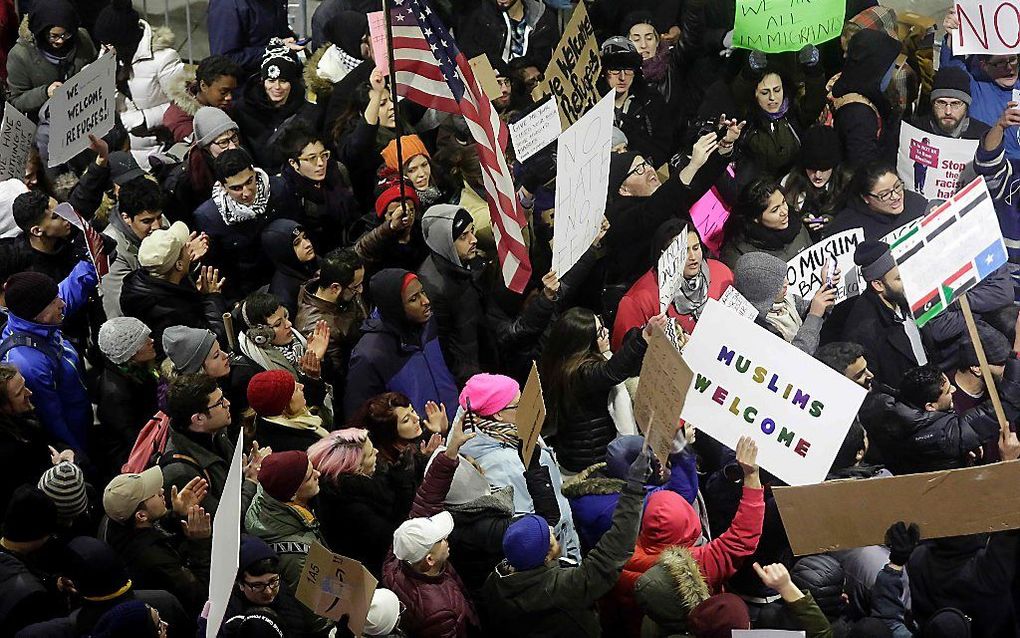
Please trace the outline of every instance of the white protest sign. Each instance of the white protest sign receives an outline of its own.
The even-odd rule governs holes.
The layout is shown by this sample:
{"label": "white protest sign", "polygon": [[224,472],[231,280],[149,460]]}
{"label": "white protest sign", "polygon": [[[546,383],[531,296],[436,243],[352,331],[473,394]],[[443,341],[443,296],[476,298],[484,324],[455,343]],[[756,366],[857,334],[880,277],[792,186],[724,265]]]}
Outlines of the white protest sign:
{"label": "white protest sign", "polygon": [[928,199],[948,199],[956,192],[960,177],[965,168],[973,162],[979,140],[954,139],[922,131],[903,121],[901,128],[897,161],[897,171],[906,188],[912,191],[923,195]]}
{"label": "white protest sign", "polygon": [[508,124],[515,154],[517,161],[523,162],[555,140],[559,136],[561,129],[559,110],[555,99],[550,98],[543,104],[519,120]]}
{"label": "white protest sign", "polygon": [[608,183],[612,130],[614,118],[614,93],[610,92],[598,104],[560,135],[558,143],[555,203],[555,216],[552,269],[564,275],[590,247],[599,231],[605,210]]}
{"label": "white protest sign", "polygon": [[866,394],[864,388],[765,329],[751,324],[721,304],[710,299],[682,356],[696,376],[687,394],[681,418],[734,450],[741,435],[751,436],[758,445],[758,464],[790,485],[806,485],[823,481]]}
{"label": "white protest sign", "polygon": [[960,26],[952,35],[951,43],[953,55],[986,54],[1014,54],[1020,44],[1020,8],[1011,0],[956,0],[955,7]]}
{"label": "white protest sign", "polygon": [[230,467],[212,524],[212,542],[209,583],[209,611],[206,638],[215,638],[218,634],[234,587],[239,562],[242,489],[242,463],[243,441],[237,440]]}
{"label": "white protest sign", "polygon": [[107,53],[68,80],[56,90],[49,103],[50,125],[49,164],[51,168],[67,162],[89,146],[89,134],[101,137],[113,129],[116,106],[116,87],[115,83],[116,63],[115,54]]}
{"label": "white protest sign", "polygon": [[824,272],[820,278],[819,273],[826,261],[835,260],[836,268],[842,273],[837,291],[836,304],[861,293],[861,283],[856,275],[857,271],[853,259],[857,245],[865,240],[863,228],[855,228],[838,233],[804,249],[788,262],[787,277],[789,289],[809,301],[823,285]]}
{"label": "white protest sign", "polygon": [[920,223],[889,246],[898,265],[905,296],[917,325],[922,326],[1007,261],[1007,254],[993,203],[983,178],[979,177],[941,206],[921,219]]}
{"label": "white protest sign", "polygon": [[683,280],[683,274],[688,252],[688,235],[686,224],[681,232],[660,256],[657,266],[657,276],[659,289],[660,311],[665,313]]}
{"label": "white protest sign", "polygon": [[25,116],[14,108],[12,104],[7,103],[5,107],[0,125],[0,181],[15,178],[20,179],[24,176],[25,168],[31,147],[34,140],[37,127]]}
{"label": "white protest sign", "polygon": [[747,320],[755,321],[759,313],[752,303],[742,295],[735,287],[731,285],[726,290],[718,301],[723,305]]}

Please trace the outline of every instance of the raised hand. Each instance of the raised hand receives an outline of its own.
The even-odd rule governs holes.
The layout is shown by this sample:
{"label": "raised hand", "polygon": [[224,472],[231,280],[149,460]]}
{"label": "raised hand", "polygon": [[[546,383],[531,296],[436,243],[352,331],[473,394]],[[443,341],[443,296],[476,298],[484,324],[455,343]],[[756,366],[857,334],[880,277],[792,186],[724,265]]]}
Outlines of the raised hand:
{"label": "raised hand", "polygon": [[441,435],[437,433],[433,433],[427,441],[422,441],[419,445],[419,449],[422,454],[426,456],[431,456],[443,443],[443,439]]}
{"label": "raised hand", "polygon": [[[463,425],[463,416],[455,420],[449,434],[445,454],[452,459],[456,459],[462,446],[476,436],[477,432],[464,432]],[[432,435],[434,437],[439,435]]]}
{"label": "raised hand", "polygon": [[449,428],[449,422],[444,403],[437,404],[433,401],[429,401],[425,404],[426,422],[426,429],[433,433],[445,434]]}
{"label": "raised hand", "polygon": [[204,478],[196,477],[188,482],[182,490],[178,491],[176,486],[171,486],[171,502],[173,511],[178,515],[183,517],[188,515],[191,508],[199,505],[205,497],[208,491],[208,483]]}
{"label": "raised hand", "polygon": [[206,266],[203,266],[200,271],[196,286],[199,292],[203,294],[213,294],[220,293],[225,283],[226,278],[220,278],[218,269]]}
{"label": "raised hand", "polygon": [[259,448],[257,441],[253,441],[250,453],[244,456],[243,463],[245,479],[258,483],[258,475],[262,461],[272,453],[272,447]]}
{"label": "raised hand", "polygon": [[187,518],[183,520],[183,529],[185,537],[191,540],[200,540],[210,538],[212,534],[212,518],[201,506],[191,506],[187,512]]}
{"label": "raised hand", "polygon": [[738,441],[736,449],[736,461],[740,466],[744,473],[744,485],[748,487],[757,488],[761,487],[757,457],[758,450],[756,442],[752,438],[745,436],[741,436]]}
{"label": "raised hand", "polygon": [[311,350],[307,350],[298,360],[299,367],[304,375],[312,379],[318,379],[321,374],[321,359],[317,356],[315,352]]}
{"label": "raised hand", "polygon": [[329,340],[331,332],[329,325],[324,321],[320,319],[317,323],[312,334],[307,341],[307,350],[315,353],[319,360],[324,359],[329,344]]}

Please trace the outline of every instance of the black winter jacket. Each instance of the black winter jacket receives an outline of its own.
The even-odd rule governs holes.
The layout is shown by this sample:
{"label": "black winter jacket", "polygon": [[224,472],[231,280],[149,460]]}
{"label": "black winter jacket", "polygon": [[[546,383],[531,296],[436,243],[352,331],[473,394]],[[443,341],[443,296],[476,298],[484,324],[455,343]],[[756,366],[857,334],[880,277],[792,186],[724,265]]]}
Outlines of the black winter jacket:
{"label": "black winter jacket", "polygon": [[274,107],[270,102],[263,85],[257,78],[253,78],[246,84],[239,100],[232,114],[246,143],[245,146],[251,153],[256,165],[273,174],[278,172],[284,160],[277,140],[271,140],[273,136],[288,119],[303,120],[309,122],[314,130],[318,129],[317,115],[318,111],[317,106],[306,102],[303,84],[293,81],[291,91],[286,102],[281,107]]}
{"label": "black winter jacket", "polygon": [[126,461],[141,428],[158,410],[158,380],[156,376],[139,371],[137,375],[129,375],[125,370],[107,361],[99,381],[97,416],[99,423],[99,444],[94,449],[101,452],[106,462],[106,469],[114,475],[119,474],[121,465]]}
{"label": "black winter jacket", "polygon": [[[460,46],[469,59],[484,54],[492,61],[504,59],[503,54],[508,46],[508,24],[504,13],[497,5],[495,0],[479,0],[473,10],[460,21],[457,31],[457,39]],[[554,47],[558,44],[559,37],[556,13],[539,0],[523,0],[525,8],[525,19],[529,32],[525,38],[526,45],[525,56],[536,62],[538,68],[543,69],[549,64]]]}
{"label": "black winter jacket", "polygon": [[[844,325],[842,340],[857,343],[864,346],[869,367],[875,376],[874,382],[898,388],[904,372],[918,365],[903,323],[870,287],[855,300]],[[921,332],[922,344],[926,352],[933,352],[934,346],[926,336],[926,332]],[[909,310],[902,307],[900,316],[911,322]]]}
{"label": "black winter jacket", "polygon": [[142,268],[126,276],[121,293],[121,305],[124,315],[138,318],[151,329],[157,352],[162,356],[162,334],[166,328],[175,325],[212,330],[220,343],[227,343],[222,317],[227,308],[221,293],[203,294],[199,292],[192,281],[186,278],[178,284],[156,278]]}

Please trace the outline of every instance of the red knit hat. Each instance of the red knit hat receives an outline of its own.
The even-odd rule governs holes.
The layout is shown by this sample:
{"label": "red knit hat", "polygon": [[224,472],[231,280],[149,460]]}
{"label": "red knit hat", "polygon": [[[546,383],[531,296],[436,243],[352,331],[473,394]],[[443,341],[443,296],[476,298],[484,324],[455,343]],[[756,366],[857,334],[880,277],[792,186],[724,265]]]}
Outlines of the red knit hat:
{"label": "red knit hat", "polygon": [[304,451],[293,450],[284,452],[273,453],[264,459],[258,474],[258,481],[265,493],[282,502],[289,502],[303,483],[308,470],[308,457]]}
{"label": "red knit hat", "polygon": [[712,596],[695,607],[688,616],[688,627],[698,638],[718,638],[729,637],[733,629],[750,629],[750,620],[747,605],[741,598],[731,593],[720,593]]}
{"label": "red knit hat", "polygon": [[[400,183],[396,181],[378,195],[375,205],[375,209],[377,217],[381,218],[385,216],[387,208],[391,203],[400,199]],[[420,200],[413,186],[405,181],[404,190],[404,199],[410,200],[414,204],[416,211],[420,206]]]}
{"label": "red knit hat", "polygon": [[285,370],[271,370],[261,372],[253,376],[249,382],[247,390],[248,405],[260,416],[265,417],[275,417],[283,414],[290,401],[295,389],[295,380],[292,374]]}

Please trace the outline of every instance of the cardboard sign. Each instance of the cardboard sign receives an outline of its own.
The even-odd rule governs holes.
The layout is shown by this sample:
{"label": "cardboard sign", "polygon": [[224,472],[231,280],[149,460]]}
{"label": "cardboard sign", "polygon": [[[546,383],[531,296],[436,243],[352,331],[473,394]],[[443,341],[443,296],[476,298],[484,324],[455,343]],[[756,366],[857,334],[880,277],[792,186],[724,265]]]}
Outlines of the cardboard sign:
{"label": "cardboard sign", "polygon": [[1020,7],[1012,0],[956,0],[955,7],[960,26],[952,36],[952,54],[957,55],[980,54],[1014,54],[1020,44]]}
{"label": "cardboard sign", "polygon": [[683,282],[683,272],[688,254],[688,233],[686,224],[681,232],[660,256],[657,266],[657,277],[659,289],[660,313],[665,312]]}
{"label": "cardboard sign", "polygon": [[115,83],[116,63],[115,54],[107,53],[86,67],[56,90],[49,104],[50,124],[49,167],[55,167],[65,163],[89,147],[89,133],[99,138],[113,129],[116,108],[116,88]]}
{"label": "cardboard sign", "polygon": [[557,185],[555,195],[556,218],[554,228],[553,256],[552,269],[565,275],[590,247],[600,228],[605,210],[607,196],[612,132],[614,117],[614,94],[611,92],[592,109],[559,136],[557,150]]}
{"label": "cardboard sign", "polygon": [[34,141],[37,126],[25,116],[14,108],[12,104],[7,103],[4,109],[2,121],[0,125],[0,181],[23,178],[31,147]]}
{"label": "cardboard sign", "polygon": [[578,3],[544,73],[545,80],[535,91],[541,94],[551,93],[558,103],[563,130],[567,129],[597,103],[600,98],[596,84],[601,71],[601,60],[598,45],[594,36],[594,29],[584,3]]}
{"label": "cardboard sign", "polygon": [[[690,208],[690,215],[696,227],[703,242],[713,253],[718,254],[721,249],[724,239],[724,228],[731,210],[720,198],[717,188],[714,186],[709,190]],[[728,168],[732,177],[732,168]]]}
{"label": "cardboard sign", "polygon": [[669,338],[660,329],[655,329],[645,354],[633,405],[634,418],[652,451],[664,466],[670,453],[673,440],[679,426],[687,389],[692,383],[693,373]]}
{"label": "cardboard sign", "polygon": [[547,101],[519,120],[508,125],[516,159],[520,162],[525,161],[557,139],[561,131],[560,117],[556,99],[548,99]]}
{"label": "cardboard sign", "polygon": [[383,11],[367,12],[370,45],[373,55],[373,60],[377,69],[385,76],[389,73],[389,58],[385,14]]}
{"label": "cardboard sign", "polygon": [[898,265],[906,298],[916,323],[920,327],[945,310],[954,301],[1007,261],[1007,254],[993,203],[983,178],[979,177],[926,217],[889,247]]}
{"label": "cardboard sign", "polygon": [[798,51],[808,44],[819,44],[840,36],[845,18],[846,4],[844,0],[736,0],[733,40],[733,48],[753,49],[769,53]]}
{"label": "cardboard sign", "polygon": [[836,304],[846,299],[861,294],[862,284],[853,260],[857,245],[865,240],[863,228],[855,228],[838,233],[804,249],[788,262],[787,279],[790,290],[807,300],[811,299],[825,283],[818,273],[827,261],[833,260],[841,273],[840,283],[837,292]]}
{"label": "cardboard sign", "polygon": [[758,445],[758,464],[788,484],[803,485],[823,481],[867,392],[862,387],[765,329],[749,323],[716,301],[710,299],[684,352],[684,359],[696,375],[688,393],[681,418],[734,450],[741,434],[752,437]]}
{"label": "cardboard sign", "polygon": [[754,322],[758,315],[758,310],[732,285],[728,287],[719,300],[720,303],[745,319]]}
{"label": "cardboard sign", "polygon": [[238,441],[235,446],[228,473],[212,524],[212,543],[209,576],[209,611],[206,638],[215,638],[218,634],[231,596],[234,589],[239,562],[241,518],[243,441]]}
{"label": "cardboard sign", "polygon": [[776,487],[773,492],[794,554],[801,555],[882,544],[887,528],[897,521],[917,522],[924,539],[1001,531],[1020,528],[1020,494],[1015,487],[1020,479],[1020,462],[1005,462],[968,468],[881,478],[831,481],[806,487]]}
{"label": "cardboard sign", "polygon": [[539,436],[545,421],[546,409],[539,374],[534,360],[525,386],[521,394],[517,415],[517,433],[523,444],[523,460],[525,467],[529,465]]}
{"label": "cardboard sign", "polygon": [[477,81],[488,99],[491,100],[501,97],[501,90],[494,70],[486,55],[483,54],[469,60],[469,64]]}
{"label": "cardboard sign", "polygon": [[956,193],[960,178],[965,168],[973,162],[979,140],[969,140],[955,139],[924,132],[904,122],[901,127],[897,165],[897,171],[906,188],[923,195],[928,199],[948,199]]}
{"label": "cardboard sign", "polygon": [[355,636],[362,635],[367,615],[377,583],[371,573],[358,561],[331,552],[316,541],[309,549],[296,593],[297,599],[319,616],[338,620],[344,615],[349,615],[349,627]]}

